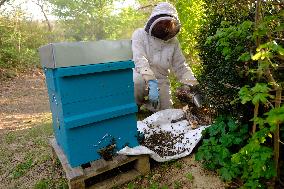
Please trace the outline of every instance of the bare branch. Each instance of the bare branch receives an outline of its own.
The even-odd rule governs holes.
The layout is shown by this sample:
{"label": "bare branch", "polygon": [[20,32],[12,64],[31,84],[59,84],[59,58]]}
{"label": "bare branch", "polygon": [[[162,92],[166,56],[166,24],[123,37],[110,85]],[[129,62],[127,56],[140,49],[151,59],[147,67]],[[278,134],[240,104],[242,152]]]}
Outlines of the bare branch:
{"label": "bare branch", "polygon": [[44,4],[42,0],[38,0],[33,2],[37,5],[38,5],[41,10],[41,11],[43,14],[45,18],[45,20],[48,26],[48,30],[51,32],[52,31],[52,27],[50,22],[47,16],[46,12],[44,8]]}
{"label": "bare branch", "polygon": [[3,4],[4,6],[4,3],[10,1],[8,0],[0,0],[0,8]]}
{"label": "bare branch", "polygon": [[149,4],[151,5],[142,6],[144,7],[139,7],[138,10],[142,10],[148,8],[156,6],[157,5]]}

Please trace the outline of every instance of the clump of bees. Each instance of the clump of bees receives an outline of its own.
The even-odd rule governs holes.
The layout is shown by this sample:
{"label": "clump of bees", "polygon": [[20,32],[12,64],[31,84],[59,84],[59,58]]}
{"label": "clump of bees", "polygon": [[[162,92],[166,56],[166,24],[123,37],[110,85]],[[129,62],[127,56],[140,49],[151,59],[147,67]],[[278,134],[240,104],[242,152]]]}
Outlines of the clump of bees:
{"label": "clump of bees", "polygon": [[98,153],[101,157],[102,158],[107,161],[112,160],[112,159],[116,154],[116,142],[115,138],[112,138],[110,142],[110,144],[105,147],[100,149],[97,151]]}
{"label": "clump of bees", "polygon": [[[186,151],[186,148],[184,148],[180,147],[176,149],[175,146],[176,143],[181,143],[183,138],[184,138],[184,134],[180,134],[174,135],[174,134],[170,132],[160,131],[156,131],[154,130],[152,134],[145,137],[143,143],[142,141],[141,145],[145,146],[155,152],[161,157],[172,156],[182,153]],[[145,134],[147,134],[147,131],[145,131]]]}

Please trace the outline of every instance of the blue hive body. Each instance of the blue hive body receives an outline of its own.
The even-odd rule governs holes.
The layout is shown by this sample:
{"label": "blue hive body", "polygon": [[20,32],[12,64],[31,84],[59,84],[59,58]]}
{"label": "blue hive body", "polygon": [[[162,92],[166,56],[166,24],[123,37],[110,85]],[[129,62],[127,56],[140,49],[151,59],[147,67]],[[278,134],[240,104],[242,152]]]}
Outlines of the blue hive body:
{"label": "blue hive body", "polygon": [[44,67],[53,121],[54,134],[58,143],[63,150],[71,166],[74,167],[101,158],[97,151],[106,147],[115,142],[117,151],[127,145],[131,147],[138,145],[136,137],[137,129],[136,115],[137,109],[134,97],[134,93],[133,74],[132,69],[135,64],[131,61],[117,61],[117,62],[86,64],[78,66],[51,68]]}

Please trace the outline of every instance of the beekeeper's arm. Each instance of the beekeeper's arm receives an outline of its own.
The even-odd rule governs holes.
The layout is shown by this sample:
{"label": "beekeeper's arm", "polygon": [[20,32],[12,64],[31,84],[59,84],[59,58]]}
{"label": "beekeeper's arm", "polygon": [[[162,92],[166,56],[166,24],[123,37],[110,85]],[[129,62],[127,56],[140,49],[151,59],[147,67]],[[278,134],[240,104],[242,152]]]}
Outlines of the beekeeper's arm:
{"label": "beekeeper's arm", "polygon": [[154,80],[156,79],[153,72],[150,68],[150,67],[147,56],[146,55],[145,45],[144,44],[143,37],[138,29],[133,33],[132,38],[132,43],[133,59],[135,64],[135,68],[136,72],[140,73],[145,81]]}
{"label": "beekeeper's arm", "polygon": [[178,41],[177,41],[173,57],[172,66],[172,71],[173,71],[180,82],[187,85],[193,86],[198,84],[198,82],[194,76],[194,75],[190,67],[187,65],[186,60],[182,52],[179,44]]}
{"label": "beekeeper's arm", "polygon": [[159,102],[159,97],[158,82],[155,76],[154,77],[154,73],[150,68],[150,67],[146,54],[145,46],[143,43],[143,36],[141,36],[141,34],[139,30],[137,30],[133,33],[132,38],[132,43],[133,59],[135,63],[135,68],[136,72],[140,73],[145,81],[147,82],[149,89],[149,99],[152,104],[154,108],[156,108]]}

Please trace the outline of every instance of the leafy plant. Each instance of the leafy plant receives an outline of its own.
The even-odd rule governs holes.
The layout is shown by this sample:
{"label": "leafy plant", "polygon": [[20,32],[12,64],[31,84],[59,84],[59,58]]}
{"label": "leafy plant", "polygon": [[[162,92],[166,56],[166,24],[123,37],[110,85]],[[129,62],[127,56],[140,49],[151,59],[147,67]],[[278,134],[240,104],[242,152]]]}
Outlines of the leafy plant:
{"label": "leafy plant", "polygon": [[220,171],[221,168],[231,165],[231,156],[236,152],[243,146],[244,146],[248,137],[248,125],[242,125],[231,117],[226,117],[222,116],[217,118],[215,122],[210,127],[203,131],[203,141],[196,154],[196,160],[201,161],[206,168],[211,170],[215,170],[219,171],[224,179],[231,180],[229,177],[224,174],[224,171]]}
{"label": "leafy plant", "polygon": [[[225,140],[220,138],[225,135],[221,125],[220,128],[215,125],[218,121],[212,125],[213,131],[209,132],[209,128],[205,130],[203,143],[198,152],[197,159],[203,160],[204,165],[208,168],[217,170],[225,180],[231,180],[237,177],[241,178],[244,184],[244,188],[261,188],[265,187],[265,182],[275,176],[278,168],[280,131],[281,131],[280,124],[284,122],[283,104],[281,108],[281,94],[283,87],[283,72],[277,69],[282,63],[284,58],[283,41],[279,39],[283,38],[283,10],[271,1],[262,1],[258,0],[247,7],[248,0],[240,3],[236,3],[232,0],[224,2],[217,1],[213,3],[209,0],[204,2],[208,8],[207,17],[207,26],[202,27],[202,34],[199,39],[200,47],[200,56],[202,60],[203,71],[200,80],[208,101],[207,103],[216,110],[217,114],[227,114],[228,111],[235,116],[245,125],[253,123],[249,139],[244,141],[233,153]],[[229,11],[237,6],[239,11]],[[226,5],[232,5],[227,8],[222,8]],[[219,135],[215,133],[223,133]]]}
{"label": "leafy plant", "polygon": [[[241,178],[245,181],[244,186],[244,187],[255,188],[265,188],[265,183],[262,182],[266,180],[270,179],[275,176],[276,176],[276,172],[274,162],[272,156],[273,158],[273,149],[270,148],[265,146],[261,145],[260,141],[253,139],[256,137],[253,137],[252,140],[237,153],[232,156],[232,164],[235,164],[239,166]],[[256,133],[256,135],[260,133]]]}

